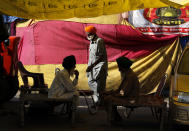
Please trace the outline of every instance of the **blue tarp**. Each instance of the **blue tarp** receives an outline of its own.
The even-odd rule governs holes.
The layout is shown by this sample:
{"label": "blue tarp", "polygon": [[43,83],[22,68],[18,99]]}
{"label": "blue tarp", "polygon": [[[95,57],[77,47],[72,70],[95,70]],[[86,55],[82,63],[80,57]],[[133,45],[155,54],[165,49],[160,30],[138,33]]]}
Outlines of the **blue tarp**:
{"label": "blue tarp", "polygon": [[18,19],[21,20],[25,20],[23,18],[15,17],[16,16],[11,16],[3,15],[4,24],[5,23],[11,23]]}
{"label": "blue tarp", "polygon": [[185,37],[180,37],[180,43],[182,47],[183,50],[186,45],[188,41],[189,43],[189,36],[183,36]]}

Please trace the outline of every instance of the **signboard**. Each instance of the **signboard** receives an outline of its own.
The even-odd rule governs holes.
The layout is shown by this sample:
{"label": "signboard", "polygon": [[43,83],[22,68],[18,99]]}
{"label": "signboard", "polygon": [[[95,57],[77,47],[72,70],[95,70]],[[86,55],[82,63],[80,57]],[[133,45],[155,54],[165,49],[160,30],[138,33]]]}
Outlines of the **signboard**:
{"label": "signboard", "polygon": [[147,34],[177,34],[188,35],[189,33],[189,6],[182,7],[184,8],[179,9],[172,7],[153,8],[149,8],[141,10],[131,11],[129,13],[129,22],[139,30],[144,33]]}

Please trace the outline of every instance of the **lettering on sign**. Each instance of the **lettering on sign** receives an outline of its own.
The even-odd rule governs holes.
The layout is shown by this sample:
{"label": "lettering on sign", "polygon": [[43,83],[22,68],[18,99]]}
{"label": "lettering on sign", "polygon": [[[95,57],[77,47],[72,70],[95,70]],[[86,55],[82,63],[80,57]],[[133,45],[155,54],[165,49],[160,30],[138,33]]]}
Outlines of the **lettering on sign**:
{"label": "lettering on sign", "polygon": [[111,6],[117,4],[117,1],[110,1],[108,2],[103,2],[103,5],[106,6]]}
{"label": "lettering on sign", "polygon": [[58,8],[58,6],[54,4],[48,4],[48,7],[51,8]]}
{"label": "lettering on sign", "polygon": [[37,6],[37,3],[35,2],[28,1],[28,5],[33,6]]}
{"label": "lettering on sign", "polygon": [[144,14],[143,12],[144,18],[145,18],[150,22],[154,23],[155,24],[160,25],[173,26],[183,24],[189,21],[189,6],[186,6],[186,7],[179,9],[172,7],[153,8],[149,9],[144,9]]}
{"label": "lettering on sign", "polygon": [[[22,7],[27,7],[29,9],[33,10],[35,12],[42,13],[48,11],[48,9],[52,11],[54,9],[62,11],[65,10],[80,9],[94,9],[98,7],[101,8],[103,6],[105,8],[107,8],[115,6],[118,4],[122,5],[122,4],[126,2],[126,0],[102,0],[102,3],[101,0],[90,0],[83,1],[83,3],[80,2],[82,1],[77,1],[73,3],[73,0],[50,0],[46,1],[42,0],[9,0],[10,3],[14,2],[15,5]],[[39,10],[35,10],[34,7],[40,9],[40,12]]]}
{"label": "lettering on sign", "polygon": [[19,0],[10,0],[10,2],[17,2]]}
{"label": "lettering on sign", "polygon": [[[19,5],[28,6],[39,6],[43,5],[41,6],[46,9],[49,8],[58,8],[58,5],[51,2],[52,1],[45,2],[47,3],[43,2],[37,2],[30,0],[32,1],[28,0],[30,1],[23,1],[21,2],[17,0],[8,0],[11,2],[19,2]],[[95,0],[97,1],[94,1],[90,3],[86,4],[84,2],[83,6],[79,6],[82,8],[94,8],[98,6],[99,5],[98,2],[100,0]],[[61,6],[65,9],[74,9],[79,8],[76,4],[64,4]],[[114,0],[115,1],[104,1],[103,4],[104,7],[111,6],[118,4],[118,1]],[[57,1],[60,5],[66,1],[66,2],[70,2],[71,3],[71,1],[69,0],[56,0],[56,3]],[[125,3],[125,0],[121,0],[123,1],[120,3]]]}

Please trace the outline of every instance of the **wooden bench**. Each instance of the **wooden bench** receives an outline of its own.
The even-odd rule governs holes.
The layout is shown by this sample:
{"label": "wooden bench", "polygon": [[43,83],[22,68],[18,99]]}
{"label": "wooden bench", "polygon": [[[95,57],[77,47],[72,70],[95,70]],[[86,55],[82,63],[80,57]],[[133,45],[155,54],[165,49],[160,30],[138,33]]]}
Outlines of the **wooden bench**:
{"label": "wooden bench", "polygon": [[[71,105],[70,109],[71,115],[71,123],[73,124],[75,121],[76,103],[76,97],[71,98],[73,99],[48,98],[48,85],[44,83],[44,78],[42,73],[33,73],[26,70],[23,65],[21,61],[20,60],[17,64],[17,66],[20,72],[24,85],[20,86],[20,99],[19,97],[20,105],[20,125],[23,126],[24,126],[25,120],[25,108],[28,102],[29,103],[41,102],[48,103],[54,103],[67,104]],[[28,78],[30,77],[34,79],[33,80],[34,84],[31,86],[29,86],[28,82]]]}
{"label": "wooden bench", "polygon": [[[165,85],[168,75],[166,72],[162,77],[157,88],[156,92],[152,94],[148,94],[152,96],[154,96],[152,95],[159,97],[163,97],[162,92],[165,86]],[[157,119],[158,120],[161,114],[159,113],[160,111],[160,109],[156,107],[151,107],[151,110],[153,117]],[[131,114],[131,113],[134,109],[135,108],[130,108],[130,110],[127,114],[126,112],[127,116],[128,119],[129,117]],[[129,109],[128,107],[127,109]]]}
{"label": "wooden bench", "polygon": [[140,107],[157,108],[161,110],[160,125],[160,131],[163,131],[165,119],[166,106],[166,102],[164,102],[164,99],[162,97],[149,95],[144,95],[139,97],[138,101],[134,102],[136,103],[131,103],[127,101],[123,98],[116,98],[109,102],[107,110],[107,119],[109,126],[111,126],[112,110],[113,106],[122,106],[131,108],[134,107],[132,108]]}
{"label": "wooden bench", "polygon": [[[74,124],[75,122],[75,116],[77,107],[76,106],[76,97],[74,97],[71,99],[64,99],[60,98],[62,99],[52,98],[48,98],[48,95],[46,94],[38,93],[40,94],[36,93],[32,93],[33,92],[37,92],[41,90],[36,89],[38,90],[31,90],[31,89],[29,90],[23,86],[21,86],[21,92],[19,101],[20,103],[20,125],[23,126],[24,126],[25,122],[25,104],[29,102],[34,103],[39,103],[41,102],[50,104],[51,103],[60,103],[69,104],[67,103],[71,104],[71,110],[70,108],[71,116],[71,123]],[[28,93],[29,92],[31,91],[31,93]]]}

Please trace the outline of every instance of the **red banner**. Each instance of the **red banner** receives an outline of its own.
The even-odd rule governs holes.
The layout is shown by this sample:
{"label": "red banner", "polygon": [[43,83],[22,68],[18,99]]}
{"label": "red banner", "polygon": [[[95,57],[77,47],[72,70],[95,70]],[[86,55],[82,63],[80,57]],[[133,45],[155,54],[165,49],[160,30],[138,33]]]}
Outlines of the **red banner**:
{"label": "red banner", "polygon": [[[60,64],[64,57],[72,54],[76,56],[77,62],[81,64],[86,64],[88,60],[88,54],[89,42],[86,38],[86,35],[84,31],[84,27],[90,24],[85,24],[72,22],[58,21],[43,21],[29,27],[17,28],[17,35],[22,37],[22,43],[19,44],[23,47],[20,47],[21,51],[19,58],[25,64],[31,65],[42,64]],[[89,25],[94,25],[97,29],[97,33],[99,37],[101,37],[105,40],[108,57],[108,61],[115,61],[115,59],[121,56],[126,56],[132,59],[140,58],[148,55],[161,47],[171,43],[175,40],[176,36],[164,36],[158,37],[146,35],[143,34],[129,26],[121,25],[113,25],[93,24]]]}

